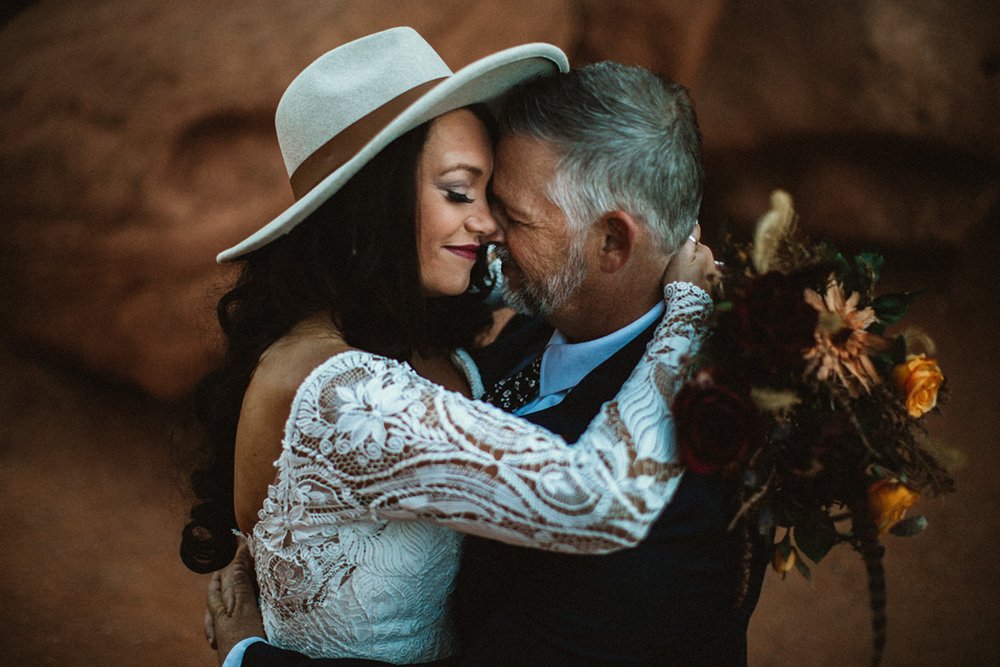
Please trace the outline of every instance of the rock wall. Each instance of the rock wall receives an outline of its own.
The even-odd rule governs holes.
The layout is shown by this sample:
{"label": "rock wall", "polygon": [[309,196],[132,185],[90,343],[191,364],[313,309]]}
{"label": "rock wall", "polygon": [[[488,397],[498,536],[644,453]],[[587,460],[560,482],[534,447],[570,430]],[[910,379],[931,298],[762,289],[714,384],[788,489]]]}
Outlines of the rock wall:
{"label": "rock wall", "polygon": [[[216,664],[199,635],[203,581],[180,568],[176,538],[189,504],[180,498],[172,465],[189,453],[164,446],[177,429],[163,403],[185,397],[216,351],[212,307],[229,274],[212,261],[216,253],[272,217],[292,201],[271,126],[273,110],[286,83],[313,58],[342,42],[393,25],[414,25],[455,68],[503,47],[538,39],[558,44],[578,64],[608,58],[645,65],[692,87],[705,139],[707,179],[702,221],[709,239],[726,218],[745,224],[764,211],[772,187],[789,189],[809,231],[848,244],[876,243],[893,256],[884,281],[889,288],[931,287],[913,309],[913,321],[937,338],[953,399],[931,429],[969,457],[954,497],[925,504],[932,528],[914,540],[892,540],[887,559],[890,629],[887,665],[997,664],[1000,646],[988,623],[999,615],[1000,579],[990,557],[1000,537],[997,515],[998,413],[989,370],[997,367],[995,278],[1000,216],[1000,17],[995,0],[841,0],[837,2],[666,0],[373,0],[197,2],[27,0],[0,7],[0,373],[0,533],[6,540],[0,558],[7,641],[0,643],[0,664]],[[769,577],[750,631],[751,665],[861,665],[869,656],[863,568],[851,552],[839,552],[817,568],[813,583]]]}
{"label": "rock wall", "polygon": [[215,345],[212,307],[229,275],[214,264],[214,255],[291,204],[291,195],[273,131],[273,111],[285,86],[305,65],[334,46],[377,30],[402,24],[415,25],[454,67],[515,43],[544,40],[566,45],[573,21],[566,4],[544,0],[531,4],[534,21],[512,20],[504,3],[424,2],[222,3],[109,2],[92,3],[42,2],[23,11],[0,30],[0,190],[3,202],[0,281],[0,318],[12,334],[69,356],[95,371],[131,381],[157,397],[172,399],[187,393],[209,362]]}
{"label": "rock wall", "polygon": [[990,2],[851,0],[841,3],[595,0],[510,3],[344,1],[321,3],[124,3],[108,0],[94,3],[41,2],[30,4],[0,29],[0,193],[3,203],[0,281],[0,318],[13,335],[59,352],[103,374],[124,379],[163,399],[185,395],[212,358],[215,342],[211,305],[230,276],[212,263],[213,255],[284,208],[291,200],[272,129],[273,108],[289,79],[316,56],[342,42],[392,25],[413,24],[455,68],[505,46],[538,39],[564,47],[576,64],[608,58],[645,65],[692,87],[705,137],[708,178],[703,222],[710,231],[724,219],[753,220],[765,206],[771,188],[789,188],[816,233],[892,245],[959,246],[970,228],[995,218],[1000,192],[1000,132],[994,118],[1000,97],[1000,14]]}

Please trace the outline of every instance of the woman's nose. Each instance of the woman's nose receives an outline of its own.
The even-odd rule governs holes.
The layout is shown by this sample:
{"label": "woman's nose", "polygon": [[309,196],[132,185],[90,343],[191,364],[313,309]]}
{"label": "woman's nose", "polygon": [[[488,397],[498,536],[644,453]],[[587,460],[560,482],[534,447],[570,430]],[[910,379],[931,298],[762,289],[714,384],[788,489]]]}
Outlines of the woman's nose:
{"label": "woman's nose", "polygon": [[484,238],[484,242],[497,233],[499,227],[496,220],[492,214],[489,206],[479,206],[474,213],[467,218],[465,223],[468,230]]}

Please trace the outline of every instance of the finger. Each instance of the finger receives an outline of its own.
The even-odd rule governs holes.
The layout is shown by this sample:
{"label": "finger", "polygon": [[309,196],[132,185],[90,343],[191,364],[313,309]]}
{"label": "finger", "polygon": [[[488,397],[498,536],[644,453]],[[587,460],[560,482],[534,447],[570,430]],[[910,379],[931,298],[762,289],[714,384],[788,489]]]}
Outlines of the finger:
{"label": "finger", "polygon": [[227,609],[231,614],[238,604],[254,604],[254,594],[252,581],[249,573],[253,566],[246,545],[241,545],[236,554],[233,561],[226,569],[226,575],[223,579],[223,596]]}
{"label": "finger", "polygon": [[214,617],[211,611],[206,608],[203,621],[204,627],[204,632],[206,639],[213,650],[217,650],[217,645],[215,629]]}
{"label": "finger", "polygon": [[221,594],[221,573],[217,570],[212,576],[208,588],[206,596],[206,607],[203,620],[205,635],[208,642],[213,649],[217,648],[215,628],[215,618],[222,615],[224,611]]}
{"label": "finger", "polygon": [[703,244],[700,243],[696,245],[689,245],[682,255],[683,258],[686,263],[691,266],[703,266],[706,262],[706,256],[710,254],[711,251]]}
{"label": "finger", "polygon": [[693,250],[696,261],[701,262],[714,263],[714,254],[710,246],[700,242]]}
{"label": "finger", "polygon": [[705,260],[706,272],[706,276],[710,284],[713,288],[717,286],[721,283],[723,277],[722,270],[722,263],[715,260],[710,248],[706,247]]}
{"label": "finger", "polygon": [[235,580],[237,575],[232,564],[226,567],[226,572],[222,582],[222,599],[223,605],[229,615],[232,615],[236,605],[236,597],[234,587],[239,584]]}
{"label": "finger", "polygon": [[711,251],[700,253],[698,260],[698,264],[708,279],[713,282],[721,276]]}
{"label": "finger", "polygon": [[206,596],[206,609],[215,616],[219,616],[224,612],[225,608],[222,597],[221,580],[221,571],[214,572],[210,581]]}
{"label": "finger", "polygon": [[711,269],[706,275],[706,279],[708,280],[709,284],[713,286],[717,284],[721,281],[722,277],[721,273],[716,269]]}
{"label": "finger", "polygon": [[696,237],[693,235],[688,238],[691,243],[685,243],[677,250],[677,257],[682,266],[685,263],[689,264],[697,261],[699,250],[701,246]]}
{"label": "finger", "polygon": [[241,579],[242,575],[240,569],[241,558],[245,553],[246,548],[245,544],[241,544],[236,553],[233,560],[224,570],[224,574],[222,584],[222,591],[223,601],[228,612],[231,616],[236,606],[236,590],[242,583]]}

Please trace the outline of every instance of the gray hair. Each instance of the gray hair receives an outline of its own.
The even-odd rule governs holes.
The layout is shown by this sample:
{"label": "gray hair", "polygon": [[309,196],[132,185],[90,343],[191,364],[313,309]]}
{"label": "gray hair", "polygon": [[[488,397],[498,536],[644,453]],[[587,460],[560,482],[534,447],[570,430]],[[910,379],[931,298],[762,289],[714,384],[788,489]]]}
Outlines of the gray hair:
{"label": "gray hair", "polygon": [[686,89],[643,68],[608,61],[576,68],[568,73],[539,78],[517,87],[503,102],[499,116],[501,134],[528,136],[551,144],[559,155],[554,182],[550,183],[548,197],[563,211],[572,227],[580,231],[609,211],[624,210],[648,227],[666,252],[675,250],[686,239],[697,220],[702,194],[701,140],[692,102]]}

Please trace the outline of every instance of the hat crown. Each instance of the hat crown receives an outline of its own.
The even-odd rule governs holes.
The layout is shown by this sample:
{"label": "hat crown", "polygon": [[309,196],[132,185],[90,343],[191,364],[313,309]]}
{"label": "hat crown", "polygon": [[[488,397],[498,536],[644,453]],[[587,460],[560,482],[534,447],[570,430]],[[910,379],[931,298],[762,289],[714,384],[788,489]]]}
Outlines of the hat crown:
{"label": "hat crown", "polygon": [[291,83],[280,100],[276,113],[275,122],[278,141],[289,177],[314,152],[352,124],[402,94],[423,83],[451,75],[452,71],[428,43],[413,28],[401,27],[387,30],[350,42],[328,52],[306,67]]}

